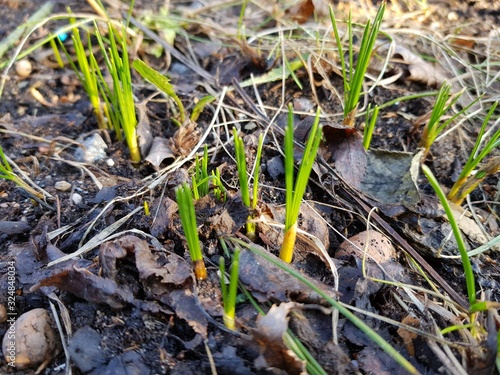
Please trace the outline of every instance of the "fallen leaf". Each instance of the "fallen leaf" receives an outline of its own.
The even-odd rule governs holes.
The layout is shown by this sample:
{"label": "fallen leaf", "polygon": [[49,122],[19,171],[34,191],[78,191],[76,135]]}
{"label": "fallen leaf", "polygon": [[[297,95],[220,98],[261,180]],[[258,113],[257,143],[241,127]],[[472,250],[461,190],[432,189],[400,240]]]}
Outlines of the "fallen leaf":
{"label": "fallen leaf", "polygon": [[367,160],[366,152],[363,146],[361,133],[356,128],[330,124],[323,126],[323,132],[326,150],[322,152],[330,157],[326,160],[335,163],[335,168],[342,178],[355,189],[359,189],[365,176]]}
{"label": "fallen leaf", "polygon": [[272,306],[266,315],[260,315],[257,320],[256,328],[252,331],[255,338],[260,347],[261,355],[256,361],[256,368],[277,368],[285,370],[287,374],[293,375],[306,374],[305,361],[301,361],[292,350],[288,349],[284,342],[284,335],[288,327],[289,318],[288,314],[298,304],[291,302]]}
{"label": "fallen leaf", "polygon": [[79,268],[75,264],[42,280],[31,288],[29,292],[34,292],[45,286],[54,286],[60,289],[71,293],[80,298],[92,303],[101,304],[106,304],[115,309],[123,308],[126,304],[134,302],[134,297],[128,288],[122,287],[116,284],[113,280],[97,276],[84,268]]}
{"label": "fallen leaf", "polygon": [[358,187],[362,192],[370,196],[383,203],[390,204],[416,205],[420,200],[420,195],[416,183],[418,178],[421,152],[413,153],[400,152],[381,150],[369,150],[366,156],[366,161],[365,173]]}
{"label": "fallen leaf", "polygon": [[165,138],[159,137],[154,137],[150,150],[145,159],[149,163],[158,170],[162,162],[166,159],[173,159],[176,157],[172,151],[171,146],[171,142]]}

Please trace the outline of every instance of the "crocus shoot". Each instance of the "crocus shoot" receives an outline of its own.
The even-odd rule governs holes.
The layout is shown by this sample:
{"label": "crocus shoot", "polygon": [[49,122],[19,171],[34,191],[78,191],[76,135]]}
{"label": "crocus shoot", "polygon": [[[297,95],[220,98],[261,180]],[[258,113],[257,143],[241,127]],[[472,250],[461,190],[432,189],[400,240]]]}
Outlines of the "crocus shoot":
{"label": "crocus shoot", "polygon": [[235,250],[234,253],[230,272],[229,287],[226,283],[225,268],[225,262],[224,257],[220,257],[220,278],[224,312],[223,315],[223,321],[227,328],[234,330],[235,328],[235,309],[238,285],[239,267],[239,250]]}
{"label": "crocus shoot", "polygon": [[194,268],[197,279],[202,280],[207,277],[207,273],[204,262],[199,239],[192,193],[188,184],[184,183],[176,188],[176,197],[179,208],[179,213],[182,225],[186,238],[189,252]]}
{"label": "crocus shoot", "polygon": [[314,122],[311,128],[308,140],[303,153],[302,160],[296,180],[294,185],[294,142],[293,137],[294,131],[293,110],[291,105],[289,105],[288,122],[285,131],[285,163],[286,203],[285,234],[280,254],[280,258],[286,262],[290,263],[292,259],[297,233],[297,222],[300,210],[301,201],[306,189],[310,174],[314,163],[321,139],[322,132],[319,126],[320,110],[318,108]]}

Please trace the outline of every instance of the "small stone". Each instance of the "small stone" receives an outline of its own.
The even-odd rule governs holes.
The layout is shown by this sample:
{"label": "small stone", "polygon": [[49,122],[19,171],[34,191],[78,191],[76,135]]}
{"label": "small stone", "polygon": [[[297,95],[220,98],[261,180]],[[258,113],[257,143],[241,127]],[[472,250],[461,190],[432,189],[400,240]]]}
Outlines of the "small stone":
{"label": "small stone", "polygon": [[23,59],[16,62],[15,67],[16,74],[21,78],[25,78],[29,77],[32,71],[32,66],[31,62],[27,59]]}
{"label": "small stone", "polygon": [[113,167],[115,164],[114,160],[110,158],[106,160],[106,164],[110,167]]}
{"label": "small stone", "polygon": [[79,205],[83,200],[83,197],[79,194],[77,193],[73,193],[71,197],[72,201],[75,205]]}
{"label": "small stone", "polygon": [[106,153],[107,145],[103,139],[99,134],[95,133],[83,141],[79,140],[85,148],[78,148],[75,153],[75,157],[80,161],[92,163],[102,160],[106,157]]}
{"label": "small stone", "polygon": [[[342,242],[335,254],[335,258],[340,258],[352,255],[359,259],[363,258],[365,250],[368,258],[373,260],[378,263],[384,263],[390,261],[396,257],[396,251],[390,240],[383,234],[374,230],[367,230],[359,233]],[[367,240],[369,241],[368,246],[367,245]]]}
{"label": "small stone", "polygon": [[72,185],[66,181],[57,181],[55,184],[55,188],[60,191],[67,191],[71,189]]}
{"label": "small stone", "polygon": [[51,325],[52,321],[47,311],[41,308],[37,308],[29,311],[21,315],[7,330],[4,336],[2,344],[2,349],[6,362],[15,364],[16,370],[20,370],[37,367],[43,363],[51,360],[54,355],[57,355],[57,346],[56,335]]}

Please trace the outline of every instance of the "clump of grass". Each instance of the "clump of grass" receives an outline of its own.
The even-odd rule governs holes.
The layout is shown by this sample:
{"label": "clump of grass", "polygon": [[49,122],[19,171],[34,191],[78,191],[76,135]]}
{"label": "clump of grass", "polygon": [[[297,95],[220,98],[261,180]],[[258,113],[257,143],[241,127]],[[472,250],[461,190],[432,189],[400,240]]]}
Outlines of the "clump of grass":
{"label": "clump of grass", "polygon": [[473,175],[473,172],[490,152],[500,145],[500,130],[496,131],[490,139],[489,139],[481,150],[480,149],[485,133],[486,127],[497,106],[498,102],[495,102],[490,109],[483,122],[474,146],[456,182],[455,182],[447,196],[450,201],[457,204],[461,204],[464,198],[477,187],[479,183],[483,181],[486,177],[500,171],[500,159],[497,157],[491,159],[487,164],[483,166]]}
{"label": "clump of grass", "polygon": [[226,278],[225,274],[226,270],[224,257],[220,257],[220,279],[224,310],[223,317],[224,324],[231,330],[235,330],[235,309],[238,285],[239,269],[239,256],[240,252],[237,248],[234,252],[230,271],[229,288],[226,282]]}
{"label": "clump of grass", "polygon": [[[125,37],[125,30],[123,27],[120,38],[116,33],[111,23],[108,24],[109,49],[104,44],[103,38],[96,23],[95,26],[95,33],[107,67],[112,79],[112,89],[108,86],[99,69],[98,72],[100,88],[102,95],[106,101],[108,108],[112,108],[112,112],[107,116],[113,116],[114,126],[122,130],[131,155],[131,160],[136,163],[141,162],[141,157],[138,143],[136,130],[137,120],[133,95],[130,65],[127,44]],[[117,133],[121,141],[121,131]]]}
{"label": "clump of grass", "polygon": [[[262,133],[259,137],[259,140],[255,162],[254,169],[253,181],[252,198],[250,198],[250,190],[248,180],[245,147],[242,138],[237,134],[237,130],[233,128],[234,141],[236,162],[239,179],[241,196],[244,205],[252,210],[256,209],[258,201],[258,188],[259,170],[263,144],[263,140]],[[246,225],[247,235],[250,239],[255,239],[256,224],[250,221],[254,218],[252,212]]]}
{"label": "clump of grass", "polygon": [[[63,44],[59,43],[69,62],[82,84],[89,98],[100,129],[114,129],[119,140],[125,139],[130,152],[132,162],[137,163],[141,161],[141,157],[137,139],[136,127],[137,123],[130,68],[125,29],[121,30],[120,37],[111,23],[107,23],[108,38],[104,38],[98,26],[94,21],[94,33],[112,80],[111,88],[105,79],[94,53],[90,32],[87,32],[87,47],[85,47],[78,28],[74,27],[71,34],[73,44],[75,51],[76,65]],[[70,17],[70,23],[75,24],[75,19]]]}
{"label": "clump of grass", "polygon": [[285,233],[284,238],[280,253],[280,258],[286,262],[290,263],[292,259],[297,233],[297,222],[301,203],[318,150],[322,133],[319,123],[320,110],[318,108],[314,122],[311,128],[308,140],[305,147],[296,181],[294,182],[294,143],[293,136],[294,132],[293,109],[291,105],[289,105],[287,125],[285,131],[285,164],[286,202]]}
{"label": "clump of grass", "polygon": [[330,6],[330,17],[337,45],[341,66],[344,90],[344,117],[343,124],[347,126],[354,126],[354,122],[364,79],[371,57],[373,50],[380,28],[385,10],[386,1],[384,0],[380,6],[372,24],[370,21],[366,23],[359,50],[356,63],[354,65],[355,55],[353,45],[353,26],[350,12],[347,21],[348,43],[348,61],[346,62],[334,12],[332,6]]}
{"label": "clump of grass", "polygon": [[182,225],[188,245],[189,254],[192,261],[197,279],[202,280],[207,277],[207,273],[204,262],[199,239],[198,235],[198,231],[192,193],[191,189],[187,183],[184,183],[176,188],[176,198],[179,208],[179,213]]}

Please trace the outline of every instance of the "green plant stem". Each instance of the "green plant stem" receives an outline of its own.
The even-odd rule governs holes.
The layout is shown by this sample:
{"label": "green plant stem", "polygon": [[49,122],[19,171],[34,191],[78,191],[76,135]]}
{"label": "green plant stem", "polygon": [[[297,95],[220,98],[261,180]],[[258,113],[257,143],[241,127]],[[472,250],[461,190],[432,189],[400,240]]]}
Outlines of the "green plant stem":
{"label": "green plant stem", "polygon": [[205,266],[198,236],[198,231],[196,223],[196,217],[192,194],[189,184],[185,183],[176,188],[176,197],[179,208],[179,214],[188,245],[189,254],[193,263],[196,277],[201,280],[206,278],[207,274]]}
{"label": "green plant stem", "polygon": [[422,165],[422,170],[426,176],[429,182],[435,191],[445,211],[453,231],[454,236],[456,240],[461,257],[462,265],[464,269],[468,299],[470,305],[474,305],[476,301],[475,279],[471,263],[469,258],[467,252],[463,238],[459,228],[445,194],[430,169],[426,165]]}
{"label": "green plant stem", "polygon": [[307,185],[312,168],[315,161],[321,138],[322,132],[319,126],[320,110],[318,107],[315,119],[310,131],[310,134],[303,153],[301,166],[300,167],[294,187],[294,156],[293,135],[294,131],[293,118],[293,109],[290,104],[288,115],[288,122],[285,131],[285,175],[286,191],[285,196],[286,204],[285,233],[283,242],[280,253],[280,258],[289,263],[292,259],[296,239],[297,227],[297,222],[300,211],[300,207]]}

